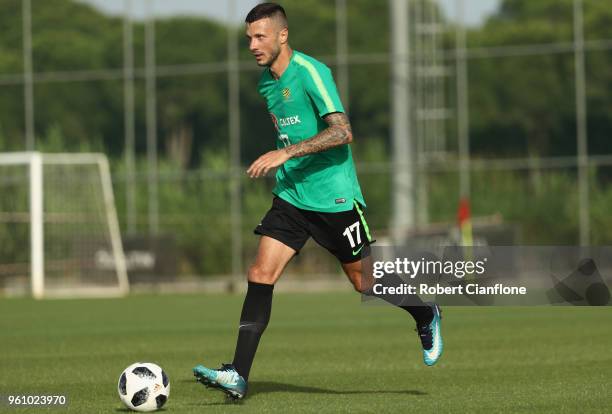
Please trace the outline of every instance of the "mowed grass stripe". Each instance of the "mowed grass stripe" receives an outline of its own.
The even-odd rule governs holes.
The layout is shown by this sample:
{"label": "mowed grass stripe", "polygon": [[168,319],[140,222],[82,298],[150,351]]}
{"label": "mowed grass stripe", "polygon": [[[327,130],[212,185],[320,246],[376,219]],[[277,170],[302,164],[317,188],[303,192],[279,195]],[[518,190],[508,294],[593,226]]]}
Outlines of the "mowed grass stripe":
{"label": "mowed grass stripe", "polygon": [[200,362],[215,366],[232,359],[242,298],[238,295],[133,296],[123,299],[34,301],[27,299],[0,299],[0,393],[60,393],[69,395],[68,412],[108,413],[123,409],[116,393],[116,381],[123,368],[135,361],[154,361],[163,367],[170,377],[172,389],[166,411],[179,413],[204,412],[429,412],[604,413],[612,406],[609,375],[612,370],[612,308],[539,307],[535,308],[444,308],[445,353],[437,367],[424,367],[414,326],[407,313],[387,306],[361,306],[358,296],[350,293],[275,294],[271,324],[263,338],[252,373],[249,398],[240,405],[225,405],[223,396],[192,381],[191,367]]}

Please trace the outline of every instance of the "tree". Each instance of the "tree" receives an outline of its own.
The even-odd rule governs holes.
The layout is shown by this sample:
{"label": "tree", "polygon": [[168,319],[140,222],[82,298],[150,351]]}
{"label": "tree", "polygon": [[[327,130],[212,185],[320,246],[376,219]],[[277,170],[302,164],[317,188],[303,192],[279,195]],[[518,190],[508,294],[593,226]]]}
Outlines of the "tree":
{"label": "tree", "polygon": [[[470,86],[470,101],[472,148],[476,153],[515,156],[529,155],[533,157],[568,155],[573,155],[576,151],[574,56],[572,52],[554,53],[545,49],[541,54],[527,56],[497,57],[469,60]],[[534,3],[518,0],[505,0],[496,14],[491,17],[482,28],[471,30],[469,38],[469,47],[485,47],[544,44],[559,42],[570,44],[573,40],[573,2],[569,0],[540,0]],[[609,93],[612,77],[609,69],[612,63],[609,53],[587,52],[587,96],[589,111],[589,152],[609,153],[607,131],[611,120],[609,111],[612,97]],[[612,11],[596,1],[587,1],[584,6],[586,39],[609,37]]]}

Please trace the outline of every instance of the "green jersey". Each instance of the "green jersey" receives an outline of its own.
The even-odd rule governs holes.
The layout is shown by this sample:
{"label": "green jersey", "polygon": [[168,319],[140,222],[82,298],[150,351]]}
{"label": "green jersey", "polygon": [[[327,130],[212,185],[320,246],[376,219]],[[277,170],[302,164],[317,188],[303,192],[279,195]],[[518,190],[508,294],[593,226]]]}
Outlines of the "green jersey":
{"label": "green jersey", "polygon": [[[277,144],[278,149],[291,145],[312,137],[328,127],[323,118],[327,114],[344,111],[330,70],[327,66],[313,58],[294,50],[287,68],[278,80],[273,78],[268,68],[264,71],[258,86],[259,92],[266,100],[268,109],[278,133]],[[356,175],[350,145],[343,145],[321,152],[290,159],[277,169],[276,184],[273,193],[298,208],[322,212],[338,212],[352,210],[354,200],[365,206],[364,200]]]}

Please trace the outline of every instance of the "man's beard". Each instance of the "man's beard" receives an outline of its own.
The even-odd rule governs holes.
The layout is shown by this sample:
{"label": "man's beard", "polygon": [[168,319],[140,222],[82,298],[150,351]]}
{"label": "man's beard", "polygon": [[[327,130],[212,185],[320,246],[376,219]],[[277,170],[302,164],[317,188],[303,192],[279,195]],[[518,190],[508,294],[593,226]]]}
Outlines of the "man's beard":
{"label": "man's beard", "polygon": [[259,64],[259,66],[263,66],[270,67],[276,60],[280,54],[281,49],[279,47],[279,49],[275,51],[272,53],[272,57],[266,62],[261,64]]}

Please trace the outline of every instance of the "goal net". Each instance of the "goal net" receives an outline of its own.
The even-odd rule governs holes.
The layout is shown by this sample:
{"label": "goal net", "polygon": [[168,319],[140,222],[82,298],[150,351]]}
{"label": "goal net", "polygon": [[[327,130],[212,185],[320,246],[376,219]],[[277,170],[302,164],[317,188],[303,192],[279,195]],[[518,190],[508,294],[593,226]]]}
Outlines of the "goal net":
{"label": "goal net", "polygon": [[108,296],[124,295],[129,291],[125,260],[115,206],[107,157],[101,154],[45,154],[30,152],[26,153],[0,153],[0,288],[7,294],[31,293],[35,298],[50,297]]}

